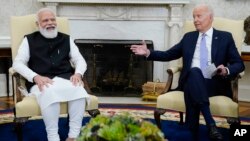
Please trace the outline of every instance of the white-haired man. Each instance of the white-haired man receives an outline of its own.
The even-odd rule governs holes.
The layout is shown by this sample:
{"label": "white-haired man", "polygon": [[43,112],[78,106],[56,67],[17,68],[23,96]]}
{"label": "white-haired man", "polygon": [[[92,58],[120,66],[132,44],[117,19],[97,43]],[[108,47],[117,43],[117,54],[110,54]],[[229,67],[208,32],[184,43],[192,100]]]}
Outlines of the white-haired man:
{"label": "white-haired man", "polygon": [[[86,62],[80,53],[70,36],[57,31],[57,26],[56,17],[53,11],[48,8],[42,8],[37,13],[37,19],[36,23],[39,29],[39,31],[26,35],[23,40],[19,48],[18,53],[13,63],[13,68],[27,79],[26,85],[30,93],[35,94],[40,106],[43,119],[46,127],[47,137],[49,141],[61,141],[58,132],[58,125],[60,110],[60,102],[68,101],[69,121],[69,131],[67,141],[75,140],[79,135],[82,124],[83,115],[85,110],[86,102],[89,96],[83,87],[82,76],[86,70]],[[73,62],[74,68],[71,66]]]}
{"label": "white-haired man", "polygon": [[[184,91],[184,96],[186,111],[185,123],[192,132],[194,136],[194,140],[198,140],[199,126],[199,122],[200,112],[204,117],[209,133],[209,137],[213,140],[223,140],[223,137],[217,128],[209,107],[209,97],[220,95],[224,95],[232,98],[231,80],[246,68],[237,50],[231,33],[218,30],[212,27],[213,19],[213,11],[211,7],[205,4],[201,4],[196,6],[193,10],[193,22],[196,29],[195,31],[189,32],[184,35],[180,42],[175,45],[168,50],[164,51],[154,51],[148,49],[144,41],[142,45],[132,45],[131,49],[135,54],[146,56],[148,60],[161,61],[170,61],[182,57],[183,61],[183,68],[179,79],[178,90]],[[214,76],[208,76],[208,69],[214,66],[216,73]]]}

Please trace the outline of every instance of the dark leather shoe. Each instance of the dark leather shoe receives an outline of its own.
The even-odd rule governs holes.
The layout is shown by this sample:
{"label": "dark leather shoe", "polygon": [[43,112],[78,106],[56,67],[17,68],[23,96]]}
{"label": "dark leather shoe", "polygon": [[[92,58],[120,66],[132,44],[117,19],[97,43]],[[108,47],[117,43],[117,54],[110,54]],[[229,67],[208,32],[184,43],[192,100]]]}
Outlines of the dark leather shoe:
{"label": "dark leather shoe", "polygon": [[211,140],[219,141],[223,140],[223,137],[221,133],[220,133],[215,125],[210,125],[208,131],[209,129],[209,136]]}

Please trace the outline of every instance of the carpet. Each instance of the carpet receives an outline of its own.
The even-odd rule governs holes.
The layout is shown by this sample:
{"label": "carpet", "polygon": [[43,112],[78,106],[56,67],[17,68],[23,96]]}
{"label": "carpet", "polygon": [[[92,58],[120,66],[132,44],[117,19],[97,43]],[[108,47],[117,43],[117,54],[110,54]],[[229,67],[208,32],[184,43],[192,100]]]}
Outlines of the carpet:
{"label": "carpet", "polygon": [[[125,104],[99,104],[99,108],[102,114],[106,115],[121,114],[125,112],[129,112],[133,116],[143,118],[144,120],[148,120],[155,123],[153,116],[153,110],[155,109],[155,105]],[[179,118],[178,112],[168,111],[161,117],[162,121],[162,125],[163,129],[162,130],[166,137],[170,141],[191,141],[191,135],[188,129],[183,126],[178,124]],[[40,117],[34,117],[25,124],[24,123],[23,129],[24,141],[46,141],[46,134],[44,124]],[[13,115],[12,110],[8,110],[2,111],[1,109],[0,114],[0,135],[1,141],[16,141],[16,135],[14,130],[13,119]],[[224,118],[219,117],[215,117],[216,123],[218,126],[225,139],[223,140],[228,141],[229,139],[229,126]],[[67,137],[68,127],[66,123],[66,114],[61,116],[59,124],[60,128],[59,132],[61,137],[63,140]],[[204,120],[201,115],[200,126],[200,139],[203,141],[208,141],[207,134],[207,130],[204,124]],[[250,119],[246,118],[241,118],[242,125],[250,125]],[[89,122],[90,116],[86,113],[83,121],[83,125]]]}

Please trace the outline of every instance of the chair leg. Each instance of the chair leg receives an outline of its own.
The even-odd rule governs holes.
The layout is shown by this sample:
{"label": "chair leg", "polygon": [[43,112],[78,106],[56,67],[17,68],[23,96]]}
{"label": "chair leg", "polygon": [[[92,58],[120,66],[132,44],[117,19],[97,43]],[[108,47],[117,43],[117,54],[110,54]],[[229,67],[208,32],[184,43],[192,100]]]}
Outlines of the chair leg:
{"label": "chair leg", "polygon": [[179,124],[182,125],[184,124],[183,113],[184,112],[179,112],[180,120]]}
{"label": "chair leg", "polygon": [[164,114],[167,110],[166,109],[156,108],[154,111],[154,117],[156,122],[156,126],[157,125],[160,130],[161,128],[161,121],[160,116]]}
{"label": "chair leg", "polygon": [[100,114],[100,111],[98,109],[95,109],[91,110],[87,110],[87,111],[91,117],[95,117]]}
{"label": "chair leg", "polygon": [[17,135],[17,137],[18,141],[23,141],[22,130],[22,128],[26,121],[28,121],[28,117],[24,117],[22,118],[16,118],[14,119],[14,123],[15,127],[14,128],[16,129],[14,129]]}

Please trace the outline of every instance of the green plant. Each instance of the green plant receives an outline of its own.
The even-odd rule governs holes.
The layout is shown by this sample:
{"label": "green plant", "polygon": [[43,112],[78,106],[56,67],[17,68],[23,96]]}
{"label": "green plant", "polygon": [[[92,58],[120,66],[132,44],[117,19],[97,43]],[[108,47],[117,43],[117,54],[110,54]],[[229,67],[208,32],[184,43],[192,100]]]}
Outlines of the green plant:
{"label": "green plant", "polygon": [[165,141],[164,136],[160,129],[152,123],[148,121],[137,118],[130,116],[127,112],[122,115],[107,116],[101,115],[96,116],[98,117],[93,118],[81,129],[81,133],[77,141]]}

